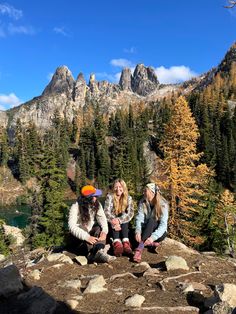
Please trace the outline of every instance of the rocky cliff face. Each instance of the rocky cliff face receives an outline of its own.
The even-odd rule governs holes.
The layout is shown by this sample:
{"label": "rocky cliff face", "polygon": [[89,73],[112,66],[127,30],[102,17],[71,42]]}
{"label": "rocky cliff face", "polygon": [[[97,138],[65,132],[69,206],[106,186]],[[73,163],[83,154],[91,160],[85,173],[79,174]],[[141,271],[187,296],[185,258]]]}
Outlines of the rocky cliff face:
{"label": "rocky cliff face", "polygon": [[88,86],[81,72],[75,81],[70,71],[66,66],[62,66],[57,69],[50,82],[44,90],[41,96],[35,98],[28,102],[7,111],[0,111],[0,126],[8,127],[10,134],[12,134],[18,118],[21,122],[23,126],[32,122],[42,131],[50,127],[52,122],[53,116],[56,109],[61,117],[66,117],[70,122],[80,109],[87,110],[90,104],[98,104],[101,112],[108,115],[120,108],[126,109],[130,104],[135,103],[138,108],[138,104],[155,100],[166,95],[176,88],[176,86],[162,86],[161,88],[153,68],[144,66],[143,64],[138,64],[135,69],[133,76],[131,70],[127,68],[123,69],[119,84],[116,84],[105,81],[96,81],[95,75],[91,74]]}

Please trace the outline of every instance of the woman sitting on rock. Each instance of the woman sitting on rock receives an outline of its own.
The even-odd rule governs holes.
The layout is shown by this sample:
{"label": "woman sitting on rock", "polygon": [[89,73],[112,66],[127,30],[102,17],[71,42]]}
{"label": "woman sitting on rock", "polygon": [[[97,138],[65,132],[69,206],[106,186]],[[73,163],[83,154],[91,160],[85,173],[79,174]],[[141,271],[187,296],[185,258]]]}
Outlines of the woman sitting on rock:
{"label": "woman sitting on rock", "polygon": [[167,234],[167,230],[168,212],[169,207],[168,203],[161,194],[159,187],[154,183],[148,183],[145,187],[144,192],[144,196],[141,200],[138,206],[138,212],[136,216],[135,223],[135,238],[138,243],[138,247],[136,248],[133,260],[139,263],[141,260],[142,252],[145,246],[153,247],[154,248],[158,246],[161,241],[163,241]]}
{"label": "woman sitting on rock", "polygon": [[112,193],[108,194],[106,199],[105,204],[104,210],[108,221],[111,227],[112,232],[113,244],[113,250],[115,256],[121,256],[123,253],[127,255],[131,255],[132,251],[129,240],[128,235],[129,228],[129,223],[133,216],[134,212],[132,198],[128,193],[128,190],[125,182],[121,178],[114,181],[112,188]]}
{"label": "woman sitting on rock", "polygon": [[104,250],[106,241],[106,237],[108,232],[108,224],[101,204],[96,198],[102,195],[102,191],[90,185],[85,185],[81,190],[81,195],[78,199],[76,203],[71,206],[69,214],[69,229],[73,236],[80,240],[80,245],[84,242],[86,243],[89,254],[90,261],[103,262],[108,262],[113,261],[114,257],[107,254]]}

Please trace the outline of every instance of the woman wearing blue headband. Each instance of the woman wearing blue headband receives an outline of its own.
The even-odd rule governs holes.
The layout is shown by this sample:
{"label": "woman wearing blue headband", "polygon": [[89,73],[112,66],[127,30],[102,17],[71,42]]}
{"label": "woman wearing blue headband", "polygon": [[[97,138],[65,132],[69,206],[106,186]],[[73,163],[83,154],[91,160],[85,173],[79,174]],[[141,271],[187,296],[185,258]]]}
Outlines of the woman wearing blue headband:
{"label": "woman wearing blue headband", "polygon": [[167,230],[168,214],[169,206],[167,202],[161,194],[159,187],[154,183],[148,183],[145,187],[144,192],[144,196],[141,200],[138,207],[138,212],[136,216],[135,223],[135,238],[138,243],[133,259],[136,262],[141,262],[142,252],[145,246],[153,247],[157,247],[161,241],[165,238],[167,234]]}

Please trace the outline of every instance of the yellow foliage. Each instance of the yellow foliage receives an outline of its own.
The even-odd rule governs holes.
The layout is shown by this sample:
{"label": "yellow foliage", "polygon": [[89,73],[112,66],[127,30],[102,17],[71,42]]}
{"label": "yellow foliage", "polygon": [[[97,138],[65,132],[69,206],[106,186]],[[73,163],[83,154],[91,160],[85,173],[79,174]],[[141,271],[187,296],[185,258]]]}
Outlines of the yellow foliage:
{"label": "yellow foliage", "polygon": [[159,185],[168,191],[170,204],[170,230],[172,234],[182,237],[186,240],[192,242],[193,237],[190,236],[191,232],[190,230],[191,218],[195,215],[198,210],[196,206],[199,202],[199,197],[204,194],[204,187],[207,183],[209,179],[213,174],[208,167],[204,164],[197,165],[202,154],[196,152],[196,146],[199,135],[198,128],[186,100],[183,96],[180,96],[174,104],[171,118],[165,129],[165,135],[161,145],[164,152],[163,171],[159,174],[162,178],[164,174],[167,178],[165,182],[158,182]]}

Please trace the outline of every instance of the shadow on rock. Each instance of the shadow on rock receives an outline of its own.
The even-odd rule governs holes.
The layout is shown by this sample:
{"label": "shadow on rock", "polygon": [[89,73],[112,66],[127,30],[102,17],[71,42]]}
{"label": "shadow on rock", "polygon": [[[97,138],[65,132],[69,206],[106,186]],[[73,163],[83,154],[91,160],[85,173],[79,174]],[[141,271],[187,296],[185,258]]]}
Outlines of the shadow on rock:
{"label": "shadow on rock", "polygon": [[29,287],[22,282],[20,274],[16,266],[15,265],[11,265],[4,268],[0,269],[0,314],[46,314],[44,313],[53,314],[66,314],[79,313],[71,310],[66,304],[62,302],[58,302],[52,297],[48,294],[40,287],[35,286]]}

